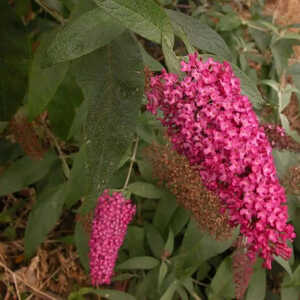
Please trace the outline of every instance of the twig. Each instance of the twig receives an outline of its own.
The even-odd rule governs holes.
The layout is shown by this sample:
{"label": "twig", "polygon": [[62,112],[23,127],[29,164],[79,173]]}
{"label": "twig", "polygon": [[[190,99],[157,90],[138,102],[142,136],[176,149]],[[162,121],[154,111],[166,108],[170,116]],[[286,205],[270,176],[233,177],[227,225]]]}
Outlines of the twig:
{"label": "twig", "polygon": [[19,292],[18,285],[16,280],[16,276],[14,272],[12,275],[16,291],[18,300],[21,300],[21,297]]}
{"label": "twig", "polygon": [[35,0],[36,3],[40,6],[47,12],[55,19],[60,23],[63,25],[65,24],[65,21],[62,15],[61,15],[54,9],[50,7],[45,3],[44,2],[43,0]]}
{"label": "twig", "polygon": [[59,155],[59,157],[62,162],[63,166],[63,170],[65,175],[67,179],[70,177],[70,169],[66,161],[65,156],[56,138],[48,127],[46,123],[45,126],[47,133],[53,141]]}
{"label": "twig", "polygon": [[43,292],[26,282],[22,277],[14,273],[13,271],[0,261],[0,266],[5,269],[8,273],[10,273],[13,278],[15,277],[36,293],[48,299],[53,300],[58,300],[50,295]]}
{"label": "twig", "polygon": [[[59,267],[56,271],[52,273],[53,274],[42,283],[41,288],[43,288],[46,284],[47,283],[60,271],[61,267]],[[31,295],[24,300],[30,300],[33,296],[33,294]]]}
{"label": "twig", "polygon": [[130,164],[127,176],[125,183],[123,187],[124,191],[127,187],[129,182],[133,167],[133,165],[135,161],[138,145],[139,139],[139,138],[137,135],[136,139],[132,155]]}

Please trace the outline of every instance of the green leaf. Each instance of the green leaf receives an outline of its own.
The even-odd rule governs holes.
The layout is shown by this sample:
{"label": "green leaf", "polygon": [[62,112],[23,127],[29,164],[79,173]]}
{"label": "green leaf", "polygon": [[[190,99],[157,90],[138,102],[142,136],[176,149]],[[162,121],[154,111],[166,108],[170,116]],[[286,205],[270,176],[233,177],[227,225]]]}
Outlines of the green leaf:
{"label": "green leaf", "polygon": [[266,33],[267,32],[262,31],[249,27],[248,26],[248,30],[253,39],[254,39],[257,46],[260,50],[262,52],[266,51],[270,44],[271,38],[270,34]]}
{"label": "green leaf", "polygon": [[194,46],[201,50],[212,53],[231,61],[232,57],[231,52],[221,36],[207,25],[202,23],[198,19],[189,16],[185,14],[172,10],[165,10],[173,23],[175,23],[182,28],[182,29],[186,34],[193,46]]}
{"label": "green leaf", "polygon": [[164,240],[157,229],[151,224],[147,224],[145,225],[147,240],[148,240],[148,244],[151,249],[151,250],[155,257],[159,258],[159,260],[162,256],[164,252],[164,244],[165,244]]}
{"label": "green leaf", "polygon": [[238,233],[237,231],[233,232],[232,238],[225,241],[216,241],[212,236],[207,233],[202,233],[199,228],[198,224],[192,218],[185,233],[183,241],[181,246],[179,255],[173,258],[176,266],[176,273],[179,278],[183,278],[189,276],[195,272],[198,267],[205,261],[223,252],[232,246],[233,241],[235,240]]}
{"label": "green leaf", "polygon": [[[74,0],[70,0],[74,2],[73,5],[70,17],[70,21],[71,21],[77,18],[91,10],[95,9],[97,7],[93,0],[82,1]],[[66,1],[70,1],[68,0],[63,0]]]}
{"label": "green leaf", "polygon": [[241,20],[237,15],[233,14],[226,14],[228,15],[221,16],[218,23],[217,24],[217,29],[221,31],[232,31],[236,29],[240,26],[241,26]]}
{"label": "green leaf", "polygon": [[9,121],[23,101],[27,86],[27,81],[28,67],[30,56],[30,50],[29,41],[25,32],[24,26],[19,18],[15,14],[13,10],[10,6],[7,1],[1,1],[0,6],[0,34],[1,38],[0,57],[0,75],[1,79],[0,86],[0,121]]}
{"label": "green leaf", "polygon": [[295,285],[300,286],[300,263],[294,272],[293,275],[293,280],[295,284]]}
{"label": "green leaf", "polygon": [[86,166],[86,145],[82,145],[81,149],[80,149],[79,153],[75,154],[75,156],[72,167],[69,180],[66,184],[65,201],[66,206],[69,208],[77,202],[81,197],[85,196],[88,192],[88,182]]}
{"label": "green leaf", "polygon": [[168,267],[166,263],[162,261],[161,264],[159,271],[158,282],[158,287],[160,288],[161,285],[166,276],[168,271]]}
{"label": "green leaf", "polygon": [[75,243],[80,260],[80,261],[86,272],[89,272],[89,260],[88,256],[89,250],[89,235],[84,228],[81,222],[77,222],[75,228],[74,236],[75,238]]}
{"label": "green leaf", "polygon": [[141,44],[140,42],[139,44],[142,55],[144,63],[145,66],[150,67],[148,68],[152,71],[160,71],[164,68],[163,67],[160,62],[153,58],[144,48]]}
{"label": "green leaf", "polygon": [[162,197],[164,193],[165,192],[156,186],[150,183],[142,182],[134,182],[128,186],[128,190],[132,193],[138,196],[140,196],[146,198],[154,199],[158,199]]}
{"label": "green leaf", "polygon": [[180,75],[181,73],[181,69],[180,62],[175,53],[173,49],[174,47],[175,41],[175,37],[172,26],[169,22],[166,22],[163,27],[162,34],[162,49],[164,56],[166,65],[167,65],[169,72],[174,73]]}
{"label": "green leaf", "polygon": [[218,297],[220,297],[223,299],[229,299],[234,298],[235,292],[234,284],[233,280],[232,271],[232,264],[231,257],[227,256],[223,261],[219,267],[210,285],[211,291],[208,298],[213,300],[214,299]]}
{"label": "green leaf", "polygon": [[88,101],[86,100],[84,100],[81,104],[76,110],[76,113],[72,124],[69,132],[68,139],[73,138],[81,143],[82,143],[84,135],[84,126],[86,122],[88,110]]}
{"label": "green leaf", "polygon": [[[254,108],[259,109],[260,109],[264,101],[261,95],[252,79],[251,79],[235,65],[231,63],[231,66],[233,70],[235,75],[240,79],[241,85],[241,89],[243,94],[248,96],[248,97],[252,104]],[[215,60],[221,62],[225,60],[221,58],[216,56],[210,55],[200,55],[205,59],[211,57]]]}
{"label": "green leaf", "polygon": [[69,66],[68,63],[63,63],[53,66],[46,68],[42,67],[42,63],[46,56],[46,52],[49,44],[55,35],[55,31],[48,33],[44,33],[40,41],[40,44],[38,48],[35,53],[31,67],[29,75],[29,80],[28,97],[27,110],[29,119],[32,120],[45,110],[50,101],[52,100],[58,88],[64,79],[67,72]]}
{"label": "green leaf", "polygon": [[96,4],[105,10],[108,14],[121,22],[126,27],[147,39],[151,40],[160,44],[161,38],[162,25],[167,18],[167,17],[163,9],[152,0],[94,0]]}
{"label": "green leaf", "polygon": [[33,160],[30,157],[26,156],[17,160],[8,168],[1,174],[0,181],[0,196],[2,196],[16,192],[38,181],[44,177],[49,171],[52,166],[57,160],[57,156],[52,152],[48,152],[41,161]]}
{"label": "green leaf", "polygon": [[143,256],[141,257],[137,257],[131,258],[126,261],[122,263],[117,266],[117,269],[122,270],[149,270],[154,268],[159,264],[159,260],[149,256]]}
{"label": "green leaf", "polygon": [[106,45],[121,34],[125,28],[115,21],[101,8],[97,8],[87,12],[69,23],[60,31],[56,35],[49,47],[47,51],[47,59],[52,64],[63,62],[77,58],[87,54],[97,49]]}
{"label": "green leaf", "polygon": [[[282,126],[285,130],[287,134],[294,138],[294,140],[300,143],[300,136],[297,131],[291,129],[290,123],[286,116],[283,112],[290,102],[293,91],[294,92],[299,94],[300,93],[298,89],[293,87],[289,84],[285,87],[285,88],[278,93],[279,102],[278,104],[279,106],[278,111]],[[300,102],[299,100],[299,104],[300,106]]]}
{"label": "green leaf", "polygon": [[293,282],[291,280],[290,276],[289,276],[286,274],[283,280],[281,287],[281,300],[299,300],[300,288],[299,286],[293,286]]}
{"label": "green leaf", "polygon": [[25,233],[24,241],[25,245],[25,254],[27,258],[32,256],[36,250],[39,245],[44,241],[47,235],[53,228],[56,224],[62,212],[64,201],[64,185],[54,186],[56,187],[47,188],[40,193],[37,198],[37,201],[29,215]]}
{"label": "green leaf", "polygon": [[145,255],[144,244],[144,228],[135,226],[129,226],[128,229],[126,236],[126,239],[124,243],[124,247],[127,246],[129,253],[130,257],[143,256]]}
{"label": "green leaf", "polygon": [[[175,198],[171,193],[165,192],[161,198],[156,209],[155,214],[153,218],[153,225],[164,235],[168,225],[171,221],[171,219],[174,214],[177,207],[177,204]],[[179,224],[180,223],[180,219],[178,219]]]}
{"label": "green leaf", "polygon": [[136,131],[137,135],[142,139],[148,143],[151,144],[155,139],[154,131],[152,126],[149,123],[149,121],[146,114],[141,114],[139,117],[137,124]]}
{"label": "green leaf", "polygon": [[127,32],[116,39],[109,45],[80,58],[74,65],[74,70],[76,74],[78,84],[82,89],[85,97],[88,102],[88,112],[86,128],[87,158],[89,173],[89,179],[92,185],[91,194],[88,203],[94,206],[96,199],[96,194],[100,194],[107,185],[114,172],[117,168],[122,157],[132,142],[133,134],[135,130],[138,114],[144,91],[143,64],[139,48],[134,38]]}
{"label": "green leaf", "polygon": [[286,272],[292,277],[292,271],[288,261],[284,260],[282,257],[278,256],[274,256],[274,260],[283,267]]}
{"label": "green leaf", "polygon": [[259,263],[254,271],[250,281],[246,297],[246,300],[263,300],[265,299],[266,291],[266,271],[263,267],[262,269],[261,263]]}
{"label": "green leaf", "polygon": [[280,77],[283,72],[287,69],[288,65],[288,61],[290,57],[291,57],[293,53],[293,49],[294,41],[290,40],[279,40],[271,46],[271,50],[275,65],[278,76]]}
{"label": "green leaf", "polygon": [[[101,289],[85,288],[81,288],[79,291],[71,293],[68,298],[68,300],[76,300],[78,296],[82,296],[88,294],[94,294],[106,298],[104,299],[113,300],[135,300],[137,299],[133,296],[127,293],[115,290],[109,289]],[[85,298],[78,298],[81,299],[87,299]]]}
{"label": "green leaf", "polygon": [[293,63],[287,70],[287,75],[291,75],[292,77],[293,83],[300,91],[300,63]]}
{"label": "green leaf", "polygon": [[[187,292],[183,287],[179,286],[180,287],[177,287],[176,291],[179,295],[180,296],[180,300],[188,300],[190,299]],[[198,300],[202,299],[200,298],[198,299],[196,300]],[[195,295],[194,293],[193,295]]]}
{"label": "green leaf", "polygon": [[47,108],[51,128],[54,134],[61,138],[61,139],[66,140],[69,136],[70,129],[76,114],[76,110],[80,105],[83,99],[83,96],[80,89],[74,80],[73,76],[69,73],[58,88],[55,94]]}
{"label": "green leaf", "polygon": [[160,299],[161,300],[170,300],[174,299],[173,296],[178,286],[179,282],[176,280],[172,282],[168,288],[164,293]]}
{"label": "green leaf", "polygon": [[173,252],[174,248],[174,234],[172,230],[170,229],[167,241],[164,248],[165,248],[165,252],[166,250],[168,254],[169,253],[170,256]]}
{"label": "green leaf", "polygon": [[280,178],[283,178],[286,174],[289,168],[295,165],[300,162],[300,158],[298,154],[293,152],[290,152],[286,150],[279,150],[273,149],[272,153],[275,163],[277,171],[278,174]]}
{"label": "green leaf", "polygon": [[263,84],[268,86],[272,88],[273,89],[278,93],[280,88],[279,83],[274,80],[263,80],[259,82],[261,83],[259,84]]}
{"label": "green leaf", "polygon": [[180,206],[178,206],[174,214],[172,216],[171,223],[171,227],[173,231],[175,236],[181,231],[188,222],[190,218],[191,214],[191,212],[187,211],[187,210]]}
{"label": "green leaf", "polygon": [[19,144],[14,144],[10,142],[6,139],[0,139],[0,165],[2,166],[10,161],[14,160],[22,155],[24,155],[24,153],[22,149]]}

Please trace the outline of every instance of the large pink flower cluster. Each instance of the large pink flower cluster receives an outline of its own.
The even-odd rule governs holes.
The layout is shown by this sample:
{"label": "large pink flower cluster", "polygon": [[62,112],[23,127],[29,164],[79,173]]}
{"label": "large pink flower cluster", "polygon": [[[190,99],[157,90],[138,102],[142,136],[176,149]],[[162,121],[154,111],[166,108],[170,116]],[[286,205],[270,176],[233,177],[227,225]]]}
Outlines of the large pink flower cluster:
{"label": "large pink flower cluster", "polygon": [[155,115],[159,110],[163,113],[160,119],[162,123],[167,129],[168,134],[175,149],[187,157],[191,165],[196,166],[206,187],[211,190],[216,192],[229,213],[232,226],[240,225],[240,233],[246,237],[249,258],[254,260],[257,254],[264,259],[264,266],[270,269],[273,256],[278,255],[286,259],[290,258],[291,250],[287,245],[287,240],[293,240],[295,234],[292,226],[287,224],[288,217],[285,194],[284,190],[279,183],[272,157],[272,149],[247,97],[241,94],[240,83],[239,79],[235,76],[229,63],[219,63],[210,58],[205,62],[198,58],[197,54],[189,55],[189,62],[182,62],[182,71],[186,74],[181,81],[176,74],[167,73],[164,69],[161,74],[151,77],[147,94],[148,100],[147,109]]}
{"label": "large pink flower cluster", "polygon": [[90,250],[89,254],[90,266],[90,272],[92,284],[96,286],[103,284],[110,284],[116,260],[118,255],[118,251],[122,244],[126,233],[128,224],[130,223],[136,211],[136,207],[119,192],[115,192],[110,195],[108,190],[105,190],[101,196],[99,197],[92,225],[91,237],[89,242]]}

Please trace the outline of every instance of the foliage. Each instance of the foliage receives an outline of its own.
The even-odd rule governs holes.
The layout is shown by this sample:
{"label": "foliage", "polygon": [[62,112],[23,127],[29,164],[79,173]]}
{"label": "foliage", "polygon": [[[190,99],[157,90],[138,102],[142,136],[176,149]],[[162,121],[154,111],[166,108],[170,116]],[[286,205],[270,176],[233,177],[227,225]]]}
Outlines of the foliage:
{"label": "foliage", "polygon": [[[82,264],[88,272],[88,246],[90,221],[98,196],[107,188],[116,190],[125,189],[137,207],[137,215],[129,227],[125,241],[120,251],[112,286],[104,289],[81,286],[72,287],[67,299],[85,299],[84,295],[96,295],[109,299],[167,300],[176,299],[231,299],[235,298],[233,252],[238,230],[234,231],[230,239],[217,240],[201,230],[188,211],[184,209],[169,190],[158,182],[145,151],[152,143],[164,143],[164,133],[158,122],[144,109],[145,101],[144,91],[150,71],[160,71],[162,67],[180,75],[180,62],[187,54],[197,50],[201,56],[229,61],[240,80],[243,92],[248,95],[261,122],[281,125],[294,142],[300,142],[300,110],[299,85],[300,64],[292,62],[293,46],[299,44],[300,35],[272,22],[272,18],[262,14],[263,1],[258,1],[247,9],[249,15],[246,19],[227,1],[109,0],[47,0],[31,1],[0,1],[0,34],[3,41],[0,51],[1,88],[0,95],[0,190],[1,201],[0,224],[4,231],[0,235],[4,243],[17,238],[24,239],[24,254],[29,262],[50,235],[57,235],[57,241],[67,236],[57,234],[59,226],[66,227],[71,234],[70,243],[76,247]],[[300,287],[300,238],[296,237],[293,258],[287,262],[277,257],[271,272],[267,272],[257,263],[245,295],[246,300],[266,298],[288,300],[297,299]],[[291,221],[300,236],[300,191],[288,180],[292,167],[300,166],[300,155],[286,146],[285,150],[274,149],[274,158],[280,178],[286,190]],[[33,135],[22,131],[24,136],[22,143],[12,120],[18,115],[23,116],[24,126],[29,123],[41,147],[37,156],[33,154],[34,149],[23,145],[32,143]],[[25,230],[15,230],[14,218],[22,207],[23,201],[31,204]]]}

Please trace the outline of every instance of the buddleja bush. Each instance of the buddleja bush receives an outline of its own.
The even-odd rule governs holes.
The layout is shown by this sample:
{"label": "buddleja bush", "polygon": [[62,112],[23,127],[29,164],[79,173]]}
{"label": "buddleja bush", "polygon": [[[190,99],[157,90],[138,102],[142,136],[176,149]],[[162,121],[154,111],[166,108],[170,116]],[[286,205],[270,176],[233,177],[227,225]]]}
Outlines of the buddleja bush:
{"label": "buddleja bush", "polygon": [[[16,193],[31,185],[36,192],[36,200],[28,219],[25,235],[25,255],[31,258],[65,211],[78,215],[73,238],[82,264],[91,277],[91,283],[97,287],[82,287],[70,294],[69,299],[82,299],[85,294],[93,293],[111,299],[248,299],[267,299],[275,297],[268,282],[276,272],[284,272],[280,290],[282,300],[297,300],[299,296],[300,274],[299,259],[300,243],[293,230],[299,233],[299,164],[300,136],[288,111],[291,98],[299,102],[299,63],[289,64],[294,45],[299,43],[300,35],[275,25],[270,18],[262,15],[261,2],[250,7],[251,17],[243,19],[229,5],[202,3],[179,6],[176,1],[132,0],[39,1],[43,13],[30,22],[24,17],[25,4],[18,0],[11,6],[5,1],[0,2],[1,60],[2,81],[0,102],[1,134],[0,144],[2,172],[0,179],[0,196]],[[125,293],[102,286],[126,279],[129,285]],[[11,143],[4,137],[11,133],[19,144]]]}

